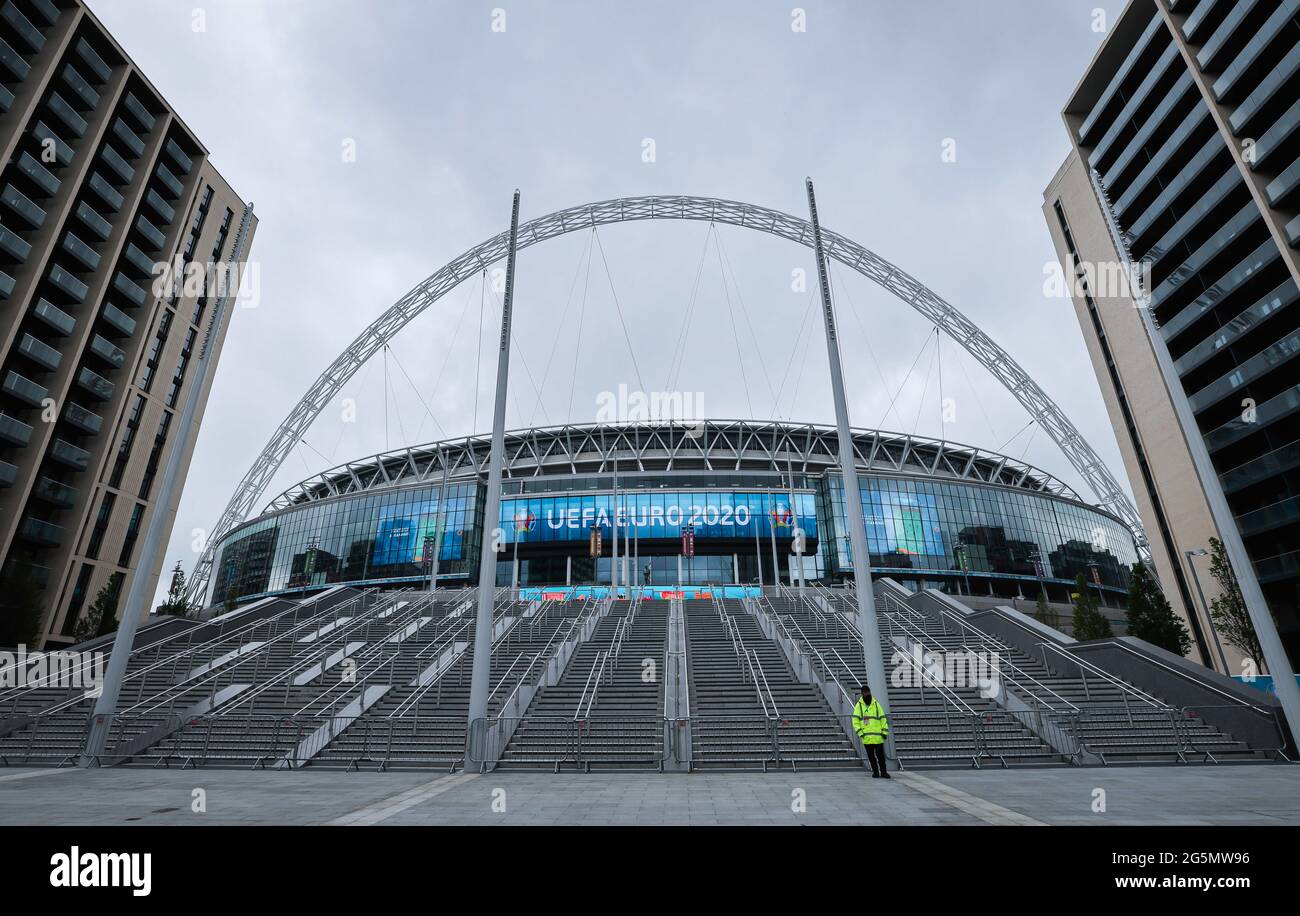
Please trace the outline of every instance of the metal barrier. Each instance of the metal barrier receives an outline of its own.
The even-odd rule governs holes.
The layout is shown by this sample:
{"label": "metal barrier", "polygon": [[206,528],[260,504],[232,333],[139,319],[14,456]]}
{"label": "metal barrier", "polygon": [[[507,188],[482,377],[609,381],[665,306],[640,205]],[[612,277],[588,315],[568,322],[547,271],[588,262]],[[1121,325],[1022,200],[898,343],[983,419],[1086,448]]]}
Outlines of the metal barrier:
{"label": "metal barrier", "polygon": [[[1189,705],[1178,708],[1178,719],[1183,737],[1182,745],[1186,753],[1202,755],[1203,762],[1220,763],[1211,750],[1205,747],[1197,747],[1193,731],[1190,727],[1191,723],[1203,718],[1203,714],[1208,711],[1221,710],[1241,711],[1242,703]],[[1267,722],[1276,737],[1276,743],[1263,747],[1257,746],[1255,742],[1248,742],[1247,746],[1252,750],[1271,755],[1276,760],[1291,762],[1284,752],[1287,746],[1286,730],[1276,710],[1259,707],[1252,707],[1258,711],[1261,722]]]}
{"label": "metal barrier", "polygon": [[[665,719],[661,716],[572,718],[561,716],[488,717],[476,719],[471,725],[467,745],[466,768],[480,772],[503,764],[516,765],[548,766],[557,772],[567,766],[589,773],[593,765],[663,770],[667,748],[664,743]],[[507,757],[505,753],[511,742],[525,733],[519,729],[527,729],[529,756]]]}

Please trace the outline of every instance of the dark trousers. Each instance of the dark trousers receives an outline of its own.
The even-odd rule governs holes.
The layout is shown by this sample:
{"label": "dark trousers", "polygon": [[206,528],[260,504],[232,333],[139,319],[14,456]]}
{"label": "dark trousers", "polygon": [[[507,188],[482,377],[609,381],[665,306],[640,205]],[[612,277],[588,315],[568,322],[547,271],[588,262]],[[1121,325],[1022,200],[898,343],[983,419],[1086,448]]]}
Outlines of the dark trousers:
{"label": "dark trousers", "polygon": [[867,754],[868,760],[872,770],[873,776],[879,776],[887,771],[884,744],[864,744],[864,748]]}

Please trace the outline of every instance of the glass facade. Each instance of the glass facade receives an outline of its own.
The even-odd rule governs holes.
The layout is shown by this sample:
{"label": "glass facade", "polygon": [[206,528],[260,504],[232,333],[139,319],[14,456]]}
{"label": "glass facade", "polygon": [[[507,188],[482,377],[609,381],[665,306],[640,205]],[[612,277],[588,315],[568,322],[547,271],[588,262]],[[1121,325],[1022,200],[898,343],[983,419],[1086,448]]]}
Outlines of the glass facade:
{"label": "glass facade", "polygon": [[[683,475],[621,474],[617,513],[612,492],[575,489],[575,484],[612,484],[612,477],[541,476],[505,482],[498,521],[501,550],[497,584],[544,585],[610,583],[614,524],[618,525],[621,555],[632,545],[626,578],[644,584],[772,583],[773,566],[788,583],[794,533],[805,532],[805,578],[839,580],[851,573],[842,483],[838,473],[796,475],[793,505],[786,475],[716,473]],[[1127,588],[1129,566],[1138,559],[1130,532],[1113,517],[1072,500],[976,482],[912,477],[889,477],[863,472],[860,479],[873,573],[976,593],[994,593],[996,583],[1033,594],[1041,584],[1054,583],[1058,594],[1081,572],[1089,582],[1116,593]],[[438,486],[388,490],[297,505],[253,521],[234,532],[220,545],[213,580],[214,602],[342,583],[418,583],[428,576],[424,545],[444,524],[438,578],[448,585],[476,584],[483,485],[472,481],[448,484],[445,511],[438,508]],[[695,557],[682,557],[683,531],[693,531]],[[591,529],[601,531],[601,556],[590,556]]]}
{"label": "glass facade", "polygon": [[[1003,577],[1069,581],[1082,572],[1087,580],[1112,589],[1127,590],[1130,567],[1138,560],[1131,533],[1121,522],[1087,506],[1041,495],[975,484],[922,479],[897,479],[861,476],[859,482],[873,571],[912,570],[961,577]],[[834,542],[830,551],[834,572],[851,571],[842,479],[837,475],[827,475],[825,490]]]}
{"label": "glass facade", "polygon": [[437,538],[440,526],[439,580],[464,581],[476,566],[482,512],[477,483],[447,485],[444,506],[439,505],[440,486],[385,491],[318,502],[266,516],[236,530],[221,544],[213,574],[212,598],[213,602],[342,583],[417,582],[429,574],[424,539]]}

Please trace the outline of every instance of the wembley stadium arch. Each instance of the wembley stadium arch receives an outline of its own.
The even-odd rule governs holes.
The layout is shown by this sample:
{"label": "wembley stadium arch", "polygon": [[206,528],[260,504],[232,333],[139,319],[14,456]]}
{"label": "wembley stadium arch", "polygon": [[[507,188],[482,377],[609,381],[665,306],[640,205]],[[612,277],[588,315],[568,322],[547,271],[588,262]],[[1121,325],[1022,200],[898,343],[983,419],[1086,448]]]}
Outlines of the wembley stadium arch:
{"label": "wembley stadium arch", "polygon": [[[1146,541],[1136,509],[1103,462],[1067,416],[1011,356],[959,310],[903,270],[848,237],[822,227],[821,236],[825,256],[868,278],[920,313],[975,357],[1017,400],[1055,442],[1097,499],[1098,507],[1119,519],[1131,532],[1139,555],[1146,556]],[[466,279],[505,257],[509,246],[509,232],[502,232],[462,253],[422,281],[361,332],[320,375],[277,428],[241,480],[212,531],[190,581],[190,600],[199,603],[207,591],[217,544],[246,519],[292,448],[356,372],[408,323]],[[731,225],[772,235],[811,248],[815,244],[811,222],[783,212],[743,202],[692,196],[644,196],[606,200],[556,211],[518,225],[517,248],[522,249],[568,233],[624,222],[651,220],[692,220]]]}

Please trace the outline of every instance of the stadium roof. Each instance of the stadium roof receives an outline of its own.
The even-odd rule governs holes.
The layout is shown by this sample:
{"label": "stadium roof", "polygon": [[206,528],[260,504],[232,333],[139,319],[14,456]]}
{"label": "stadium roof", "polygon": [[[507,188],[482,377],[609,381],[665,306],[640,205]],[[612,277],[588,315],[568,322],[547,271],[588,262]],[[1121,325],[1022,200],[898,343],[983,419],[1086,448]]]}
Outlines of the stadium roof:
{"label": "stadium roof", "polygon": [[[806,423],[710,420],[690,425],[658,423],[564,425],[506,431],[503,479],[611,473],[616,461],[619,472],[679,472],[683,471],[813,473],[838,469],[836,429],[831,426]],[[262,514],[306,503],[376,490],[439,483],[444,480],[486,479],[491,435],[481,434],[397,449],[342,464],[298,483],[271,500]],[[1014,458],[966,445],[900,433],[855,428],[853,435],[858,467],[870,472],[979,482],[1053,495],[1081,502],[1079,496],[1062,481]]]}

